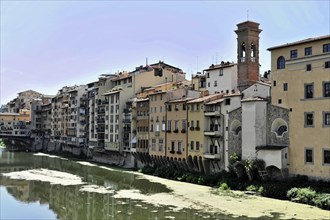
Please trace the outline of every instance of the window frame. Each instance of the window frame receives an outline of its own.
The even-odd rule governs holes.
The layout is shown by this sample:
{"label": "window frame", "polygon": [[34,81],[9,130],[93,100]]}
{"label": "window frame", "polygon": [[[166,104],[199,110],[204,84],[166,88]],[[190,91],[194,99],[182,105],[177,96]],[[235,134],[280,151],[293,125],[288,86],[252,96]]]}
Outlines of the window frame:
{"label": "window frame", "polygon": [[305,50],[305,56],[311,56],[312,54],[312,47],[306,47]]}
{"label": "window frame", "polygon": [[324,94],[322,94],[324,98],[326,98],[330,97],[330,81],[323,81],[322,86],[323,84],[322,89],[322,93]]}
{"label": "window frame", "polygon": [[288,83],[283,83],[283,91],[288,91]]}
{"label": "window frame", "polygon": [[323,44],[323,53],[325,53],[330,52],[330,43],[326,43],[328,44]]}
{"label": "window frame", "polygon": [[306,71],[309,71],[307,72],[312,71],[312,64],[306,64]]}
{"label": "window frame", "polygon": [[330,68],[330,61],[325,61],[324,66],[325,70],[326,69]]}
{"label": "window frame", "polygon": [[[322,123],[323,127],[330,127],[330,111],[323,111],[322,114]],[[326,119],[328,118],[325,116],[329,115],[327,116],[329,117],[327,121]]]}
{"label": "window frame", "polygon": [[[315,125],[314,112],[304,112],[304,127],[307,128],[313,128]],[[307,124],[308,120],[308,115],[312,115],[312,123],[311,125]]]}
{"label": "window frame", "polygon": [[279,56],[281,57],[278,57],[277,62],[277,69],[285,69],[285,68],[286,64],[285,66],[286,61],[284,57],[283,56]]}
{"label": "window frame", "polygon": [[[312,83],[305,83],[304,86],[304,98],[307,99],[313,99],[314,97],[314,82]],[[312,90],[311,93],[312,91],[311,97],[308,96],[311,96],[307,94],[307,86],[312,86]]]}
{"label": "window frame", "polygon": [[[309,147],[305,147],[304,152],[304,161],[305,165],[313,165],[314,163],[314,152],[313,148]],[[311,162],[309,161],[307,161],[308,157],[307,159],[307,151],[311,151]]]}
{"label": "window frame", "polygon": [[293,59],[298,57],[298,50],[296,49],[292,50],[290,52],[290,58]]}
{"label": "window frame", "polygon": [[[325,166],[330,166],[330,160],[329,158],[329,162],[326,163],[325,160],[325,151],[328,151],[330,155],[330,148],[323,148],[322,151],[322,165]],[[330,156],[329,157],[330,159]]]}

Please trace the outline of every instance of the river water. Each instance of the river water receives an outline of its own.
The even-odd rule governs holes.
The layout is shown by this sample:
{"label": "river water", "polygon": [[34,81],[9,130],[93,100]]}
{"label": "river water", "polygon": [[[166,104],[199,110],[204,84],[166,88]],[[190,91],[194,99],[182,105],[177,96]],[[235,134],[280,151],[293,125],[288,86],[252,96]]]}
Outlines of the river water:
{"label": "river water", "polygon": [[[159,183],[151,182],[131,172],[126,172],[117,168],[108,168],[100,166],[91,166],[90,164],[66,159],[39,154],[37,156],[31,153],[19,152],[10,152],[1,150],[0,153],[0,167],[1,173],[13,173],[18,171],[31,170],[39,170],[46,171],[44,176],[34,180],[29,179],[33,172],[23,175],[23,179],[14,179],[1,175],[0,180],[1,206],[0,219],[112,219],[211,219],[218,218],[214,212],[212,215],[200,211],[189,209],[176,210],[173,206],[163,206],[155,205],[128,198],[115,198],[116,192],[127,190],[136,190],[146,195],[172,192],[164,185]],[[84,183],[80,184],[65,185],[66,179],[61,177],[64,183],[54,184],[49,183],[47,174],[51,171],[58,171],[74,175],[80,177]],[[82,186],[93,186],[91,190],[81,191]],[[73,180],[66,180],[69,182]]]}
{"label": "river water", "polygon": [[[79,220],[88,219],[136,219],[140,220],[149,219],[185,219],[189,220],[208,219],[232,219],[239,216],[239,220],[248,218],[241,215],[233,214],[215,209],[208,209],[208,205],[203,204],[203,200],[189,201],[185,196],[185,192],[190,195],[196,192],[196,198],[202,198],[210,189],[206,187],[172,181],[167,185],[166,180],[149,178],[141,174],[117,168],[76,161],[44,154],[37,154],[21,152],[10,152],[0,149],[0,216],[0,220],[19,219],[47,219],[75,219]],[[259,219],[271,219],[281,216],[280,214],[270,214],[265,212],[254,216]],[[203,199],[209,201],[211,205],[214,199],[215,206],[221,202],[221,196],[214,197],[210,194]],[[220,204],[226,209],[226,205],[230,208],[231,199],[226,198],[227,203]],[[258,206],[264,206],[267,210],[267,202],[262,201]],[[176,193],[172,190],[182,191],[183,193]],[[242,206],[244,216],[244,209],[250,209]],[[283,210],[289,209],[286,205]],[[259,201],[254,199],[249,202]],[[172,184],[172,188],[167,186]]]}

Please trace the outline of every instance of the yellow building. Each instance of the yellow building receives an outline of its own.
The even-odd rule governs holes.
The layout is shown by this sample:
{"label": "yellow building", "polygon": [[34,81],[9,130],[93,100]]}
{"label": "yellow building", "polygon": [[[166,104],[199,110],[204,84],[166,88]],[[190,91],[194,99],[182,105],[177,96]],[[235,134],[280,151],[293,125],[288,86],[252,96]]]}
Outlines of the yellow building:
{"label": "yellow building", "polygon": [[187,115],[189,127],[188,128],[188,143],[187,147],[188,157],[188,162],[190,166],[194,167],[194,170],[203,171],[203,167],[202,163],[204,155],[204,145],[205,141],[204,130],[205,119],[204,112],[204,104],[210,101],[220,98],[223,94],[214,94],[191,100],[187,102],[187,107],[188,111]]}
{"label": "yellow building", "polygon": [[166,132],[165,128],[166,118],[166,111],[165,107],[166,95],[166,91],[159,91],[152,94],[149,94],[149,155],[155,157],[163,157],[166,155],[165,140]]}
{"label": "yellow building", "polygon": [[181,161],[182,160],[186,160],[187,156],[187,119],[186,102],[190,99],[182,99],[170,101],[166,103],[167,111],[166,143],[167,151],[167,156],[168,158]]}
{"label": "yellow building", "polygon": [[268,49],[271,53],[272,104],[289,109],[290,124],[289,167],[289,173],[295,175],[299,174],[321,179],[330,179],[330,35],[317,37],[273,47]]}
{"label": "yellow building", "polygon": [[30,110],[22,109],[24,110],[20,110],[20,113],[0,113],[0,136],[30,136]]}

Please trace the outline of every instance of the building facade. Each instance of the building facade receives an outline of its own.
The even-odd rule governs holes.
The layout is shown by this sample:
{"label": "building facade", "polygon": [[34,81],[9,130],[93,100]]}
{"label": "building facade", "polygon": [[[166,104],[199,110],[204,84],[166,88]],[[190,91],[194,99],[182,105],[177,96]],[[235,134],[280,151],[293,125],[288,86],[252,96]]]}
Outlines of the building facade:
{"label": "building facade", "polygon": [[330,107],[330,35],[313,38],[278,46],[272,47],[268,49],[271,53],[271,58],[272,104],[289,110],[290,124],[289,169],[289,173],[293,175],[301,174],[310,176],[315,178],[330,179],[330,173]]}

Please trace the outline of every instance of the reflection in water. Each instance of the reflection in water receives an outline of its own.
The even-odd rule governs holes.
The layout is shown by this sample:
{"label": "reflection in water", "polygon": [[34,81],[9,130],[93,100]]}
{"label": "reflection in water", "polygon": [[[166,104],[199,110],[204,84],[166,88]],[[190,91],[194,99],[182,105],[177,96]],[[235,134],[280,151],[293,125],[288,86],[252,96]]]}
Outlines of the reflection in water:
{"label": "reflection in water", "polygon": [[[226,216],[218,214],[209,215],[190,209],[181,210],[180,212],[174,211],[174,207],[168,206],[155,206],[151,204],[144,203],[138,200],[114,198],[112,193],[103,194],[92,192],[80,191],[82,185],[71,186],[53,185],[46,182],[36,181],[14,180],[0,175],[0,184],[6,187],[7,192],[16,199],[22,202],[29,203],[38,201],[41,204],[49,204],[49,208],[57,215],[59,219],[161,219],[171,218],[182,219],[203,219],[206,217],[211,217],[208,219],[223,218]],[[88,166],[77,163],[73,161],[40,156],[33,156],[32,154],[20,152],[8,152],[0,151],[0,171],[1,173],[40,168],[65,172],[80,176],[82,180],[90,185],[94,185],[103,186],[114,190],[131,189],[138,189],[142,194],[169,193],[170,191],[165,185],[151,182],[145,179],[140,178],[136,175],[132,173],[108,170],[95,166]],[[8,212],[17,212],[16,207],[12,207]],[[5,201],[5,198],[0,199]]]}

